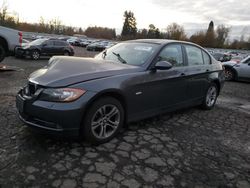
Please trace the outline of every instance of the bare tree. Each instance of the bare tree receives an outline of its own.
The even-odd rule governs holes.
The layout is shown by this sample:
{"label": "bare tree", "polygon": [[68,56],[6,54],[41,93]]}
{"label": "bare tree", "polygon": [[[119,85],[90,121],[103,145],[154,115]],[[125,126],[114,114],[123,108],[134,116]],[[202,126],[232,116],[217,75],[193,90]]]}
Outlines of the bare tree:
{"label": "bare tree", "polygon": [[6,2],[5,0],[2,4],[1,8],[0,9],[0,25],[5,25],[5,22],[7,18],[7,13],[8,7]]}
{"label": "bare tree", "polygon": [[173,23],[169,25],[168,24],[167,31],[167,37],[168,39],[181,40],[187,40],[187,37],[185,33],[184,27],[177,24],[177,23]]}
{"label": "bare tree", "polygon": [[230,31],[230,28],[227,27],[222,24],[223,25],[219,25],[216,30],[217,38],[216,37],[217,44],[216,46],[221,48],[224,47],[226,40]]}

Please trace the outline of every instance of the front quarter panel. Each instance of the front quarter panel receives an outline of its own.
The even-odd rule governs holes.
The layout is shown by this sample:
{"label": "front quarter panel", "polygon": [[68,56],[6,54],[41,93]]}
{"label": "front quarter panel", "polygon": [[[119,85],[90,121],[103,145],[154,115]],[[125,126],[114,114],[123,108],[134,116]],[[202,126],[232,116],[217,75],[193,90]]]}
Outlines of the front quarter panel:
{"label": "front quarter panel", "polygon": [[144,81],[136,78],[141,78],[146,73],[144,72],[139,72],[135,73],[131,73],[129,74],[116,76],[94,80],[89,81],[77,84],[71,87],[73,87],[82,88],[88,91],[90,91],[96,93],[90,100],[89,104],[91,103],[98,98],[104,95],[109,94],[116,94],[122,97],[127,113],[127,119],[130,119],[132,113],[138,109],[137,107],[142,108],[148,104],[152,104],[152,100],[148,100],[148,97],[146,100],[142,99],[141,98],[145,96],[140,96],[140,99],[140,100],[145,102],[141,104],[143,105],[137,105],[141,101],[137,101],[139,96],[136,95],[136,91],[134,86],[135,86],[139,84]]}

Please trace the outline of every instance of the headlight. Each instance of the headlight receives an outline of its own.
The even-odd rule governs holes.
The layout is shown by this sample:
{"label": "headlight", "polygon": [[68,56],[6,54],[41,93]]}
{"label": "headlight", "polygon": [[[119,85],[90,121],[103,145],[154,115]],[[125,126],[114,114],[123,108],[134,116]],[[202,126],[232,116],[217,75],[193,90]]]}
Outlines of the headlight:
{"label": "headlight", "polygon": [[75,100],[82,96],[86,91],[82,89],[68,88],[60,88],[56,89],[45,89],[41,94],[39,99],[41,100],[55,102],[70,102]]}

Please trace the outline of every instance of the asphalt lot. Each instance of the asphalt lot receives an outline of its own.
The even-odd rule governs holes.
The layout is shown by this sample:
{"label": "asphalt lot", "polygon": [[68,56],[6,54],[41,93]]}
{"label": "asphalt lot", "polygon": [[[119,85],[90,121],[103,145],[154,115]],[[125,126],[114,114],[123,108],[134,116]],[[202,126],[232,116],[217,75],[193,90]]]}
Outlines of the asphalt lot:
{"label": "asphalt lot", "polygon": [[[1,63],[10,66],[15,66],[17,71],[10,71],[0,72],[0,187],[59,187],[63,188],[86,187],[129,187],[133,188],[140,187],[187,187],[224,188],[231,187],[250,188],[250,83],[238,82],[226,82],[214,110],[204,111],[195,107],[130,124],[128,129],[124,130],[114,139],[110,142],[99,146],[91,146],[84,142],[76,140],[52,138],[32,132],[18,119],[15,104],[15,96],[19,88],[24,85],[29,74],[35,70],[47,64],[47,58],[38,61],[18,59],[9,56]],[[82,48],[76,48],[76,56],[94,56],[95,52],[87,52]]]}

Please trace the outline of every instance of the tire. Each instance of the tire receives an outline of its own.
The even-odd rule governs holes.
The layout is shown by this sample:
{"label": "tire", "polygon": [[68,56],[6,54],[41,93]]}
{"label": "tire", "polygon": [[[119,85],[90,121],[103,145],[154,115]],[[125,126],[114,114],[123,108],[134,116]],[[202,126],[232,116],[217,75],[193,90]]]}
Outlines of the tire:
{"label": "tire", "polygon": [[117,134],[124,123],[124,111],[123,107],[120,102],[116,99],[111,97],[106,97],[98,100],[93,103],[87,111],[87,113],[84,119],[82,128],[81,130],[85,140],[90,143],[95,144],[101,144],[109,141]]}
{"label": "tire", "polygon": [[203,108],[201,109],[207,110],[211,110],[214,106],[216,102],[218,95],[218,88],[216,84],[215,83],[211,83],[206,92],[206,94],[201,107]]}
{"label": "tire", "polygon": [[37,50],[33,50],[35,51],[32,51],[31,55],[32,59],[37,60],[40,58],[40,52]]}
{"label": "tire", "polygon": [[6,52],[3,46],[0,45],[0,61],[1,63],[4,59],[6,55]]}
{"label": "tire", "polygon": [[64,54],[62,55],[66,56],[70,56],[70,53],[68,51],[64,51]]}
{"label": "tire", "polygon": [[235,71],[234,73],[233,69],[229,68],[225,68],[224,73],[226,82],[227,81],[231,81],[235,79]]}

